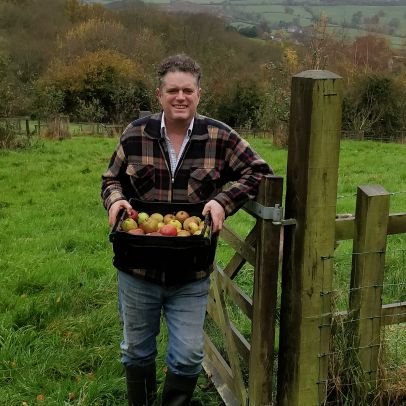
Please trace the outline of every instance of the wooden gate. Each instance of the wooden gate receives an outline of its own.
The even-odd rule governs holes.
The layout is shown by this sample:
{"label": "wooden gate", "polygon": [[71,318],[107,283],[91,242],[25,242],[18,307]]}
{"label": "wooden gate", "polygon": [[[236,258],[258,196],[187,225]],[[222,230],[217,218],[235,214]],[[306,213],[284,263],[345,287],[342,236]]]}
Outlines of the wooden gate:
{"label": "wooden gate", "polygon": [[[274,352],[278,273],[281,223],[280,219],[282,200],[283,178],[276,176],[267,176],[261,183],[259,193],[256,200],[245,205],[244,209],[256,219],[254,226],[244,240],[226,224],[219,237],[236,251],[224,268],[217,266],[216,272],[213,272],[209,298],[207,324],[214,323],[217,327],[217,336],[210,336],[206,327],[205,338],[205,356],[204,368],[216,386],[226,405],[247,405],[249,400],[250,405],[266,406],[272,403],[272,386],[273,367],[275,359]],[[247,261],[254,268],[252,298],[236,284],[236,277]],[[238,329],[230,313],[231,306],[237,306],[238,311],[251,321],[251,332],[243,334]],[[218,334],[222,336],[222,348],[217,348]]]}

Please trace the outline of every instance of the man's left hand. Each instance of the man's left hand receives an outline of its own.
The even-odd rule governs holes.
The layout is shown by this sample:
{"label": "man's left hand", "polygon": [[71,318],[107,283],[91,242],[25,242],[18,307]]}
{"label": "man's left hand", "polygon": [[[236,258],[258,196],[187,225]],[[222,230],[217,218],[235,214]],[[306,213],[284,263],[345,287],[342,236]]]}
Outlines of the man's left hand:
{"label": "man's left hand", "polygon": [[225,212],[223,206],[218,203],[218,202],[214,200],[210,200],[204,207],[202,213],[204,217],[208,212],[210,212],[212,220],[212,231],[215,233],[221,230],[222,229],[225,218]]}

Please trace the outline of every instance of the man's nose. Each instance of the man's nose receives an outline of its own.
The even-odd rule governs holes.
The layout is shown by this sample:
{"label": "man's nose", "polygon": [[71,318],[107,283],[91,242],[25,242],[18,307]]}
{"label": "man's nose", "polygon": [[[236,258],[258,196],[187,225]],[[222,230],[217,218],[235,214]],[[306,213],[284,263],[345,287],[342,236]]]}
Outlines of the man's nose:
{"label": "man's nose", "polygon": [[181,90],[179,90],[176,96],[178,98],[183,99],[185,96],[184,92]]}

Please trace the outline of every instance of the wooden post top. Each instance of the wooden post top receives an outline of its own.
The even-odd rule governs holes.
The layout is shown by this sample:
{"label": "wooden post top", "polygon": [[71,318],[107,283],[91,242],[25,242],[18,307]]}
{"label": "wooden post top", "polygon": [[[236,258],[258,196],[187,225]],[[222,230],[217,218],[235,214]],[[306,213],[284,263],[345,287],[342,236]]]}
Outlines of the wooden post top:
{"label": "wooden post top", "polygon": [[327,70],[307,70],[294,75],[293,77],[307,78],[312,79],[342,79],[342,77],[334,73]]}
{"label": "wooden post top", "polygon": [[383,186],[379,185],[361,185],[357,187],[364,193],[369,196],[385,195],[389,194]]}

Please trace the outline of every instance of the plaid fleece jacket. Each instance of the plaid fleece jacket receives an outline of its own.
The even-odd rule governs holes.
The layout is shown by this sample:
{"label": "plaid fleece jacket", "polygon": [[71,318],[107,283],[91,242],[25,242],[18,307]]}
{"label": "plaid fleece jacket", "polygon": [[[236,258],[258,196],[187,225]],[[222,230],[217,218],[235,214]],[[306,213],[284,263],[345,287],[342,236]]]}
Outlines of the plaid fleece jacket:
{"label": "plaid fleece jacket", "polygon": [[165,140],[161,135],[161,112],[132,122],[125,130],[118,146],[112,156],[108,169],[102,176],[102,198],[107,211],[116,200],[135,198],[145,201],[181,202],[197,203],[214,199],[224,207],[226,215],[234,214],[249,198],[255,197],[262,176],[273,172],[267,163],[233,130],[222,122],[200,115],[196,115],[190,140],[186,146],[173,176],[171,176],[170,163]]}

